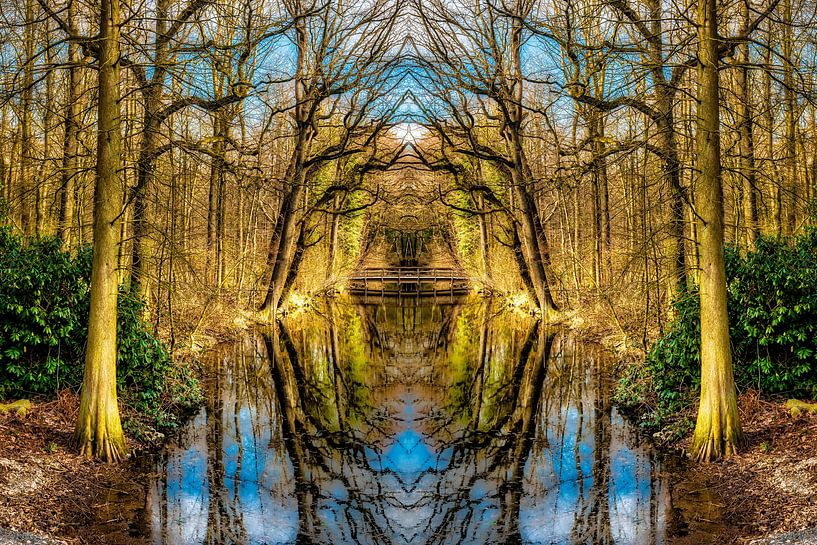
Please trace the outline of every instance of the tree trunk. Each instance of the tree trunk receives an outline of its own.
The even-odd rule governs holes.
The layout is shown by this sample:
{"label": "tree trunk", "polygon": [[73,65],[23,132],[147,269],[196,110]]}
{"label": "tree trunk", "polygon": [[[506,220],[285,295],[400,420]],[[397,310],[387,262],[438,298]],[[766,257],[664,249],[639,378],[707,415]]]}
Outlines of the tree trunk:
{"label": "tree trunk", "polygon": [[794,85],[794,70],[793,65],[795,61],[793,48],[792,9],[791,0],[783,0],[783,18],[782,61],[784,90],[786,159],[785,163],[787,180],[786,197],[783,201],[786,210],[784,228],[784,234],[791,235],[796,231],[800,198],[800,184],[798,170],[796,149],[797,145],[796,135],[797,127],[797,108]]}
{"label": "tree trunk", "polygon": [[675,139],[675,129],[671,126],[673,122],[670,113],[668,118],[658,126],[658,136],[665,154],[664,161],[664,170],[668,177],[671,194],[670,209],[671,213],[670,226],[672,247],[671,252],[672,257],[670,289],[672,299],[686,289],[688,281],[687,274],[687,267],[683,188],[681,182],[681,166]]}
{"label": "tree trunk", "polygon": [[99,73],[97,175],[94,202],[94,245],[91,286],[89,323],[84,375],[79,412],[75,435],[80,453],[110,462],[118,461],[126,455],[126,448],[118,411],[116,385],[118,276],[116,272],[116,263],[118,239],[118,220],[123,192],[120,171],[122,165],[119,90],[120,59],[119,32],[120,7],[119,0],[101,0],[101,10],[99,40]]}
{"label": "tree trunk", "polygon": [[[51,167],[52,128],[51,120],[55,110],[54,79],[55,75],[54,64],[55,48],[49,47],[45,54],[46,73],[45,78],[45,93],[42,117],[43,134],[42,139],[42,159],[36,176],[37,182],[34,194],[35,198],[35,233],[39,236],[44,235],[49,227],[49,211],[46,205],[47,199],[51,193]],[[51,33],[51,19],[45,19],[43,23],[46,42]]]}
{"label": "tree trunk", "polygon": [[144,117],[144,126],[140,156],[137,163],[137,182],[134,190],[132,223],[133,227],[133,238],[131,272],[131,285],[134,293],[144,301],[148,300],[150,288],[150,281],[147,270],[148,266],[147,260],[150,253],[149,245],[148,220],[149,211],[148,192],[153,185],[152,179],[154,175],[154,162],[153,151],[156,140],[156,128],[151,120],[150,107],[146,105]]}
{"label": "tree trunk", "polygon": [[[748,43],[742,43],[739,47],[740,66],[737,72],[736,82],[739,98],[736,105],[736,113],[739,124],[740,168],[743,178],[743,197],[744,219],[747,234],[748,246],[753,247],[760,234],[758,218],[754,135],[750,88],[751,83],[749,67],[750,60],[750,51]],[[744,28],[748,28],[751,23],[749,7],[749,3],[745,2],[743,6]]]}
{"label": "tree trunk", "polygon": [[526,290],[531,298],[538,303],[540,295],[532,279],[529,266],[529,262],[525,254],[525,250],[522,242],[520,238],[518,228],[516,222],[512,220],[513,224],[512,235],[513,235],[512,244],[512,249],[522,282]]}
{"label": "tree trunk", "polygon": [[[8,203],[10,201],[9,184],[10,164],[9,166],[7,159],[6,142],[4,138],[0,142],[0,198]],[[7,134],[8,126],[8,105],[0,107],[0,134]]]}
{"label": "tree trunk", "polygon": [[[337,267],[337,248],[339,240],[339,232],[341,215],[337,213],[332,216],[331,221],[329,237],[328,260],[328,264],[326,274],[326,279],[334,278]],[[337,194],[333,199],[333,211],[339,212],[343,204],[343,199]]]}
{"label": "tree trunk", "polygon": [[[480,239],[479,243],[481,272],[486,278],[490,278],[491,274],[490,253],[489,243],[490,239],[488,221],[488,217],[484,214],[477,215]],[[473,159],[473,165],[478,185],[485,185],[484,173],[481,159]],[[485,212],[485,195],[481,193],[475,197],[475,203],[477,210]]]}
{"label": "tree trunk", "polygon": [[527,192],[520,188],[518,183],[514,183],[524,207],[521,224],[522,230],[521,237],[525,258],[528,263],[527,269],[534,287],[538,306],[546,316],[558,310],[551,293],[546,271],[549,265],[549,255],[547,247],[547,242],[541,224],[537,225],[539,217],[531,197]]}
{"label": "tree trunk", "polygon": [[649,4],[651,31],[649,63],[655,86],[655,107],[656,115],[653,120],[656,127],[657,147],[660,151],[663,169],[669,183],[670,191],[670,252],[672,260],[670,278],[670,301],[686,288],[688,282],[684,210],[684,191],[681,180],[681,164],[679,158],[674,113],[674,99],[677,89],[670,84],[665,73],[667,62],[665,58],[663,22],[665,18],[663,11],[663,3],[659,0],[651,0]]}
{"label": "tree trunk", "polygon": [[215,152],[211,160],[209,179],[206,239],[206,252],[205,277],[208,282],[216,282],[215,266],[218,262],[216,248],[217,224],[216,218],[219,205],[218,201],[220,184],[219,179],[223,174],[223,155],[222,144],[219,139],[220,129],[219,116],[214,116],[213,136],[215,140],[213,147]]}
{"label": "tree trunk", "polygon": [[31,214],[32,205],[31,200],[31,193],[37,191],[37,182],[33,178],[33,157],[34,156],[32,130],[34,73],[35,57],[35,0],[26,0],[25,7],[25,15],[26,23],[24,31],[24,59],[23,78],[21,96],[20,133],[20,174],[17,181],[20,227],[24,235],[28,236],[33,234],[33,228]]}
{"label": "tree trunk", "polygon": [[285,299],[295,282],[307,248],[306,241],[306,217],[300,224],[298,239],[296,241],[291,264],[289,270],[278,300]]}
{"label": "tree trunk", "polygon": [[[782,192],[778,163],[775,156],[775,112],[774,99],[772,95],[773,67],[773,58],[771,46],[763,48],[765,72],[764,77],[764,96],[766,103],[764,108],[765,114],[767,149],[766,153],[769,168],[771,172],[766,174],[771,178],[773,186],[771,190],[773,194],[771,216],[773,231],[777,237],[782,236],[782,210],[783,206],[782,199]],[[768,35],[774,35],[775,29],[774,23],[771,18],[768,22]]]}
{"label": "tree trunk", "polygon": [[[815,143],[812,143],[811,158],[809,165],[809,172],[810,174],[807,189],[806,201],[810,203],[814,200],[817,189],[817,148],[815,148]],[[809,117],[809,131],[813,138],[817,138],[817,108],[812,107],[811,115]]]}
{"label": "tree trunk", "polygon": [[[78,103],[80,94],[78,73],[79,45],[71,40],[68,44],[67,57],[68,72],[67,77],[62,168],[62,181],[60,193],[60,207],[58,225],[58,236],[66,247],[71,247],[72,224],[74,212],[74,186],[78,174],[79,128],[79,107]],[[75,2],[69,2],[66,22],[71,32],[76,32],[76,6]]]}
{"label": "tree trunk", "polygon": [[527,161],[524,148],[522,127],[524,115],[523,106],[523,89],[522,52],[523,32],[522,21],[518,18],[512,18],[512,29],[510,35],[510,50],[513,57],[513,64],[511,72],[514,92],[513,100],[507,104],[505,135],[514,167],[511,173],[512,186],[522,208],[522,242],[527,254],[529,273],[537,294],[538,306],[546,318],[558,310],[550,289],[548,275],[551,263],[549,245],[536,200],[527,183],[534,179]]}
{"label": "tree trunk", "polygon": [[701,398],[692,447],[692,456],[700,461],[707,461],[735,453],[742,442],[733,374],[727,308],[727,292],[724,255],[723,199],[720,156],[719,66],[718,47],[717,0],[702,0],[698,3],[699,45],[697,136],[697,166],[699,171],[697,208],[699,213],[701,266],[700,277],[701,358]]}
{"label": "tree trunk", "polygon": [[[151,284],[148,272],[149,261],[152,252],[149,228],[150,215],[149,202],[150,193],[154,185],[156,150],[161,122],[157,116],[161,107],[167,69],[166,64],[166,53],[163,40],[166,32],[167,0],[157,0],[156,6],[153,74],[143,91],[144,103],[142,135],[137,166],[137,178],[133,198],[133,237],[131,275],[131,284],[134,293],[142,300],[148,302],[150,297]],[[144,308],[149,310],[149,305]]]}
{"label": "tree trunk", "polygon": [[[478,221],[480,237],[480,259],[482,267],[482,273],[487,278],[491,277],[490,250],[489,243],[490,241],[488,227],[488,217],[484,214],[480,214],[478,217]],[[477,206],[480,211],[485,211],[485,200],[483,195],[477,196]]]}
{"label": "tree trunk", "polygon": [[294,148],[285,177],[291,184],[282,199],[269,247],[267,261],[267,266],[270,271],[270,278],[264,300],[259,311],[270,319],[278,307],[292,261],[295,232],[297,221],[297,210],[306,182],[305,162],[313,135],[311,101],[307,100],[308,88],[306,60],[308,54],[307,31],[304,18],[298,18],[295,25],[297,59],[294,91],[296,105],[294,114],[297,134]]}
{"label": "tree trunk", "polygon": [[[218,203],[216,217],[216,254],[217,282],[219,286],[224,285],[226,281],[226,253],[225,246],[227,242],[226,220],[227,208],[227,200],[225,166],[226,157],[218,161],[219,170],[217,178],[218,185],[217,190],[218,195],[217,202]],[[226,149],[225,140],[229,135],[229,125],[228,120],[224,117],[222,112],[218,112],[218,116],[221,120],[220,124],[219,147],[220,154],[226,154]]]}
{"label": "tree trunk", "polygon": [[542,224],[537,204],[534,197],[527,188],[527,180],[531,179],[530,173],[526,166],[521,144],[521,137],[516,133],[511,137],[512,144],[515,149],[515,161],[517,168],[511,171],[511,180],[513,192],[521,207],[522,217],[520,221],[522,229],[520,234],[524,256],[528,263],[527,268],[536,293],[537,304],[545,317],[559,310],[552,296],[548,276],[551,264],[548,240]]}
{"label": "tree trunk", "polygon": [[604,117],[602,113],[597,111],[590,111],[590,136],[593,142],[593,168],[592,172],[594,195],[594,228],[596,235],[594,243],[596,267],[596,287],[600,288],[606,279],[610,278],[612,274],[612,262],[611,253],[612,249],[611,232],[607,162],[604,156],[605,151],[604,134]]}
{"label": "tree trunk", "polygon": [[[602,228],[606,276],[609,281],[613,276],[613,270],[612,251],[613,247],[612,240],[612,232],[610,206],[609,180],[606,160],[602,160],[602,164],[599,167],[599,175],[600,201],[602,217]],[[603,123],[600,130],[602,138],[604,136]],[[602,143],[600,152],[604,153],[604,146]]]}
{"label": "tree trunk", "polygon": [[[281,207],[273,234],[268,259],[271,274],[265,298],[260,309],[261,312],[270,315],[278,308],[292,261],[295,232],[297,221],[297,204],[300,200],[304,185],[304,173],[302,167],[298,166],[294,169],[297,174],[293,180],[293,185],[282,200]],[[297,149],[295,153],[300,153]]]}

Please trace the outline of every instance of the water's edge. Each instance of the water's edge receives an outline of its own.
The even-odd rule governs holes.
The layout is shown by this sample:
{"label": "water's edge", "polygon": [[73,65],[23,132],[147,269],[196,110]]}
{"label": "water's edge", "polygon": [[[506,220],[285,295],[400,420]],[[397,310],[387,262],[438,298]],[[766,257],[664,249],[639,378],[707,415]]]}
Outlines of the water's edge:
{"label": "water's edge", "polygon": [[[495,543],[499,539],[530,543],[582,539],[603,543],[706,543],[721,527],[717,499],[697,483],[686,481],[685,462],[673,453],[659,452],[609,401],[612,361],[608,349],[579,341],[570,332],[496,324],[475,332],[469,309],[417,311],[407,319],[406,309],[378,310],[354,308],[331,317],[337,328],[303,320],[273,340],[264,331],[214,347],[210,354],[227,375],[206,380],[210,393],[207,404],[158,452],[131,462],[143,481],[109,492],[99,530],[118,543],[205,543],[227,528],[222,538],[234,542],[289,543],[305,535],[315,542],[377,542],[388,532],[393,543]],[[495,403],[501,389],[520,382],[515,397],[539,398],[540,413],[531,416],[525,405],[506,399]],[[311,401],[296,403],[290,415],[274,399],[293,395],[299,380],[314,387],[316,394],[302,387],[300,394]],[[295,360],[307,371],[271,385],[273,362],[280,360],[279,375]],[[334,383],[344,384],[345,399],[324,400]],[[478,474],[480,464],[501,464],[500,473]],[[471,369],[475,360],[492,368],[473,375],[458,368]],[[289,421],[305,435],[317,437],[305,448]],[[484,389],[477,406],[473,405],[475,381]],[[503,452],[510,448],[523,454],[507,461]],[[311,467],[313,449],[326,453]],[[245,399],[237,391],[251,392],[250,384],[261,389]],[[490,431],[492,423],[504,419],[506,427]],[[465,412],[444,414],[459,403]],[[516,364],[536,360],[538,353],[544,365]],[[513,434],[522,433],[527,439],[514,443]],[[409,521],[394,526],[393,518]],[[359,381],[356,391],[347,385]]]}

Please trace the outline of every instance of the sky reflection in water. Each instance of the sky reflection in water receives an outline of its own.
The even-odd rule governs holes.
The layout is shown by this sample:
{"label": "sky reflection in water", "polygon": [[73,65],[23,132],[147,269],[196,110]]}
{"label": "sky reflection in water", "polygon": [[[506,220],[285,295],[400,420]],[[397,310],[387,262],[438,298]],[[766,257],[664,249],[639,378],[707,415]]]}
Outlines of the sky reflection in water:
{"label": "sky reflection in water", "polygon": [[229,543],[267,544],[312,543],[412,544],[662,544],[670,508],[668,485],[651,453],[610,403],[610,385],[603,375],[603,355],[566,334],[538,327],[522,318],[497,317],[481,304],[441,305],[413,308],[343,304],[334,306],[320,316],[300,316],[274,330],[215,351],[212,367],[223,370],[207,383],[207,404],[167,449],[148,492],[147,513],[153,543],[173,545]]}

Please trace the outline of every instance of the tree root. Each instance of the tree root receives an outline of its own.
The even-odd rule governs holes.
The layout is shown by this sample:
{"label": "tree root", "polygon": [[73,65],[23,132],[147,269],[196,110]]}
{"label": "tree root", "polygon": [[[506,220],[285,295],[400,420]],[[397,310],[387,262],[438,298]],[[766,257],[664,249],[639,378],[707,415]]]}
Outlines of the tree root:
{"label": "tree root", "polygon": [[126,455],[124,444],[118,444],[107,436],[95,441],[90,437],[85,437],[78,440],[78,448],[80,455],[90,459],[97,459],[107,463],[120,463],[125,459]]}
{"label": "tree root", "polygon": [[736,455],[743,442],[742,437],[721,439],[716,437],[710,433],[705,441],[699,443],[694,440],[690,454],[690,458],[699,463],[703,462],[706,463],[725,457]]}

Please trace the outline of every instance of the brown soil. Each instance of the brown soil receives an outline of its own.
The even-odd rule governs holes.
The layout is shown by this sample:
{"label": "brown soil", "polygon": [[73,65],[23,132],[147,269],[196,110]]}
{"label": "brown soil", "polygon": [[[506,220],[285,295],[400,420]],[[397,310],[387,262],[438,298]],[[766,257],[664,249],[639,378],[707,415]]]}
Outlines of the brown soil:
{"label": "brown soil", "polygon": [[[712,536],[712,544],[745,544],[770,535],[817,527],[817,415],[804,415],[794,418],[783,405],[784,400],[770,401],[761,399],[757,393],[749,391],[740,396],[739,405],[746,445],[740,454],[720,462],[708,464],[689,464],[677,474],[681,481],[674,491],[675,503],[693,531],[689,538],[678,539],[679,544],[701,544],[700,534],[692,540],[694,534],[701,532]],[[688,446],[688,439],[676,445],[682,450]],[[702,504],[708,502],[711,508],[702,510]]]}
{"label": "brown soil", "polygon": [[[7,414],[0,415],[0,526],[59,538],[70,544],[115,544],[142,543],[127,536],[127,519],[133,517],[134,513],[119,513],[122,504],[139,505],[143,478],[136,467],[129,463],[116,466],[98,463],[76,455],[70,444],[78,406],[77,397],[71,393],[64,393],[54,401],[46,403],[35,403],[25,418]],[[132,496],[134,501],[120,503],[123,497]],[[107,501],[115,497],[120,500],[115,504]],[[130,446],[141,446],[131,441]]]}

